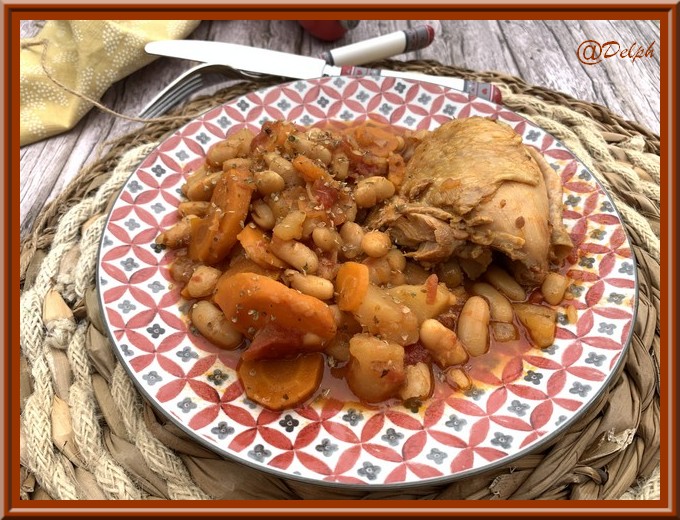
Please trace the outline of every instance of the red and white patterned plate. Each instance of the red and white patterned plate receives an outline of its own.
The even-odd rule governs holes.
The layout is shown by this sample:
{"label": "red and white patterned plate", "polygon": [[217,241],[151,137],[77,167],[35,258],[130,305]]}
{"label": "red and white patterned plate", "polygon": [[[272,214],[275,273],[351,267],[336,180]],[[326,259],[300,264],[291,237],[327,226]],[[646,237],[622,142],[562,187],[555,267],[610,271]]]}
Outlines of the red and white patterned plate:
{"label": "red and white patterned plate", "polygon": [[[282,477],[335,486],[402,487],[453,480],[501,466],[555,439],[597,399],[622,361],[631,337],[637,297],[636,267],[627,236],[612,201],[590,172],[557,140],[527,120],[501,106],[440,86],[400,79],[333,77],[285,84],[253,92],[207,112],[169,137],[142,162],[123,188],[108,218],[101,244],[97,282],[105,320],[118,357],[141,392],[157,408],[200,443],[229,458]],[[297,409],[280,412],[267,411],[246,398],[235,371],[238,353],[221,351],[190,331],[183,316],[187,307],[167,271],[174,253],[154,244],[156,235],[176,221],[184,177],[200,164],[210,144],[245,126],[257,132],[265,120],[288,119],[307,127],[327,120],[356,121],[368,118],[412,129],[434,128],[452,118],[476,115],[497,118],[511,125],[527,143],[539,149],[563,180],[564,220],[577,248],[569,260],[571,304],[577,309],[578,322],[568,323],[564,308],[558,308],[558,328],[554,345],[544,350],[516,352],[464,393],[438,393],[417,410],[401,406],[379,409],[329,397]]]}

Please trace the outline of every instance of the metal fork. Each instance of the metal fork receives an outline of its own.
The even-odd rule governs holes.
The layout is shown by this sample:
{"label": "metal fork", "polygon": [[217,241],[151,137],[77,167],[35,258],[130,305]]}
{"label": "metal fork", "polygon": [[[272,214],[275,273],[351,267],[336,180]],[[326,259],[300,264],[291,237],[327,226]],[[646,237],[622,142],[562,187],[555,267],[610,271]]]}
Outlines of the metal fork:
{"label": "metal fork", "polygon": [[187,70],[156,95],[144,108],[138,115],[142,118],[152,118],[157,117],[165,113],[171,108],[196,91],[215,85],[230,79],[258,79],[268,76],[264,74],[252,73],[238,70],[226,65],[218,64],[202,63]]}

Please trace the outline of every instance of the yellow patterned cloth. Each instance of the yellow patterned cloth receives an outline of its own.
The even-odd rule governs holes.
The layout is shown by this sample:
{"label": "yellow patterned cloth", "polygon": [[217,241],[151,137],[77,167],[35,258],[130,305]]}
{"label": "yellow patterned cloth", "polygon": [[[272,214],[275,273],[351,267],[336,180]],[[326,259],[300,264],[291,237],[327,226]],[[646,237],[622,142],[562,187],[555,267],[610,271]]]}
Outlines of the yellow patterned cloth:
{"label": "yellow patterned cloth", "polygon": [[[43,68],[43,64],[51,76],[74,91],[97,101],[112,84],[153,61],[156,57],[147,54],[143,49],[147,42],[158,40],[184,38],[196,28],[201,21],[194,20],[56,20],[47,22],[36,37],[23,39],[20,60],[20,82],[21,146],[70,130],[93,107],[92,103],[70,93],[50,79]],[[46,41],[46,47],[37,42]]]}

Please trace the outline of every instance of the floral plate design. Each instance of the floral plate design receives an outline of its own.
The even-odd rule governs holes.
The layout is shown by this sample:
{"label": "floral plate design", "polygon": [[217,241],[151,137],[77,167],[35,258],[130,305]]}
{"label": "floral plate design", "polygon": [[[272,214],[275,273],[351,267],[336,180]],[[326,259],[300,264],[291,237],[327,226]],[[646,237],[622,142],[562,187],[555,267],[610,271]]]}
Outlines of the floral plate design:
{"label": "floral plate design", "polygon": [[[253,92],[211,110],[178,130],[149,154],[125,184],[107,220],[100,247],[98,285],[104,317],[115,352],[139,390],[158,409],[201,444],[229,458],[279,476],[325,485],[354,487],[404,487],[450,481],[504,465],[552,441],[583,414],[605,388],[621,364],[630,340],[637,299],[636,266],[623,225],[608,194],[572,153],[545,131],[504,107],[437,85],[393,78],[331,77],[293,82]],[[167,270],[175,253],[153,243],[158,233],[175,222],[184,178],[201,163],[210,145],[245,126],[257,132],[265,120],[287,119],[308,127],[328,120],[357,121],[369,118],[412,129],[435,128],[446,121],[475,115],[496,118],[512,126],[528,144],[536,147],[560,176],[564,187],[564,221],[576,246],[568,261],[570,303],[577,311],[577,321],[572,324],[560,306],[555,344],[541,351],[532,349],[512,354],[465,393],[439,392],[415,410],[400,406],[371,408],[329,395],[298,409],[271,412],[247,399],[235,373],[238,353],[219,350],[192,331],[184,317],[189,302],[183,301]]]}

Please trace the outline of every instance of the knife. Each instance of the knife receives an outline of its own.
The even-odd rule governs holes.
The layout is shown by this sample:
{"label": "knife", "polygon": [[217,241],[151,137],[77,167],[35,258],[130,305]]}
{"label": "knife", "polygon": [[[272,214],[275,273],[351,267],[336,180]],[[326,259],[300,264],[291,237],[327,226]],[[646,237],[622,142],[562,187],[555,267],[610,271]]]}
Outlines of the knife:
{"label": "knife", "polygon": [[497,103],[501,103],[501,94],[499,89],[493,85],[456,78],[430,75],[407,71],[397,71],[350,66],[341,67],[330,65],[323,59],[231,43],[199,40],[160,40],[146,44],[145,49],[147,53],[159,56],[172,57],[208,63],[227,65],[235,69],[258,73],[268,74],[285,78],[310,79],[326,76],[338,76],[342,75],[355,76],[377,76],[402,78],[433,83],[461,91]]}

